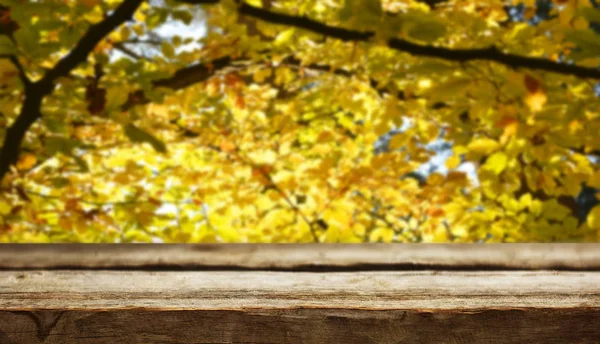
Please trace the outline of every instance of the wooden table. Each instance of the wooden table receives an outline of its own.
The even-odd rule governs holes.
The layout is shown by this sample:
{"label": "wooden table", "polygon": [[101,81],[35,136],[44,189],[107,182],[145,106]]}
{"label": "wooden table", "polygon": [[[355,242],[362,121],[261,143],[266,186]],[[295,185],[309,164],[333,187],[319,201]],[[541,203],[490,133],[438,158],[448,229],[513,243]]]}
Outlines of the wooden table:
{"label": "wooden table", "polygon": [[436,245],[369,245],[0,245],[0,344],[40,343],[65,344],[74,343],[477,343],[600,343],[600,244]]}

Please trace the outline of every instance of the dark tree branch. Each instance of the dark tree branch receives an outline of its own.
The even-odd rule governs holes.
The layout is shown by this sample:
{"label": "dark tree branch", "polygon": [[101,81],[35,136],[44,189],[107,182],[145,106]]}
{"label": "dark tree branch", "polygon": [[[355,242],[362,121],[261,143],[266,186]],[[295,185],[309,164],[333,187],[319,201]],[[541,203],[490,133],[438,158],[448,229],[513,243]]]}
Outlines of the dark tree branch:
{"label": "dark tree branch", "polygon": [[244,3],[242,3],[238,10],[240,14],[248,15],[270,23],[295,27],[304,29],[312,32],[330,37],[339,39],[343,41],[366,41],[375,36],[375,33],[371,32],[364,32],[331,26],[305,17],[299,17],[270,11]]}
{"label": "dark tree branch", "polygon": [[[20,147],[24,137],[31,125],[41,117],[41,107],[43,98],[51,93],[54,89],[54,84],[57,78],[68,75],[78,65],[87,60],[88,56],[100,41],[116,28],[129,19],[144,0],[125,0],[110,15],[98,23],[90,26],[86,32],[73,49],[50,70],[38,82],[25,84],[25,100],[16,121],[8,129],[3,144],[0,150],[0,181],[9,172],[10,166],[18,160]],[[21,74],[25,75],[21,67]]]}
{"label": "dark tree branch", "polygon": [[[178,70],[170,77],[154,81],[152,86],[167,88],[176,91],[207,80],[217,72],[231,65],[233,61],[229,56],[227,56],[208,62],[195,64]],[[137,105],[146,104],[150,102],[142,90],[140,90],[130,93],[128,101],[121,107],[121,111],[126,111]]]}
{"label": "dark tree branch", "polygon": [[33,91],[31,86],[26,86],[25,91],[25,96],[22,108],[20,113],[16,120],[7,130],[3,145],[0,151],[0,182],[10,169],[10,166],[18,160],[19,152],[22,141],[28,129],[35,121],[41,117],[41,106],[43,98],[40,93]]}
{"label": "dark tree branch", "polygon": [[130,49],[124,44],[122,42],[118,42],[113,44],[113,47],[124,54],[136,60],[148,59],[146,57],[141,55]]}
{"label": "dark tree branch", "polygon": [[131,18],[135,11],[141,4],[145,0],[125,0],[112,14],[100,22],[91,26],[72,50],[51,69],[39,82],[42,91],[49,93],[53,90],[53,84],[57,78],[68,75],[77,65],[87,60],[87,57],[100,41],[120,25]]}
{"label": "dark tree branch", "polygon": [[[417,44],[403,39],[393,38],[388,40],[387,44],[390,48],[417,56],[436,58],[458,62],[466,62],[478,60],[492,61],[513,68],[526,68],[585,78],[600,79],[600,69],[578,66],[571,64],[554,62],[550,60],[505,53],[494,47],[475,49],[455,49]],[[308,18],[274,12],[250,5],[246,3],[241,3],[238,10],[240,14],[251,16],[273,24],[285,25],[300,28],[329,37],[347,41],[367,41],[375,37],[375,32],[366,32],[331,26]],[[185,3],[194,4],[212,4],[218,1],[188,0],[178,0]]]}
{"label": "dark tree branch", "polygon": [[231,65],[233,61],[232,57],[227,56],[202,64],[197,64],[177,70],[172,77],[155,81],[153,84],[156,87],[164,87],[176,90],[183,89],[199,82],[205,81],[215,73],[215,72]]}

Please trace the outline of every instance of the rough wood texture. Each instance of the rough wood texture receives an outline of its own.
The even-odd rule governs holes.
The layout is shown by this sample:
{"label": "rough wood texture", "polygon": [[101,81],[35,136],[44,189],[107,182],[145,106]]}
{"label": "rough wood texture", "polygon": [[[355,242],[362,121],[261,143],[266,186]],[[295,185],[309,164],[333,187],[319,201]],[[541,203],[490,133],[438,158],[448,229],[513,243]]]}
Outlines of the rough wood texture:
{"label": "rough wood texture", "polygon": [[0,271],[0,344],[37,343],[63,344],[78,343],[311,343],[598,343],[600,334],[600,272],[516,271],[444,271],[301,272],[227,271],[80,271]]}
{"label": "rough wood texture", "polygon": [[324,343],[347,344],[447,344],[543,343],[547,344],[598,343],[600,316],[598,310],[581,309],[560,311],[539,309],[526,310],[488,310],[476,313],[454,311],[433,313],[410,310],[391,310],[385,311],[322,309],[316,310],[300,309],[278,310],[206,311],[198,310],[173,311],[128,309],[116,311],[66,311],[12,312],[0,311],[0,343],[5,344],[27,344],[31,343],[60,344],[176,344],[265,343],[273,344],[290,343],[317,344]]}
{"label": "rough wood texture", "polygon": [[488,244],[484,245],[464,244],[404,244],[400,245],[378,244],[344,245],[309,244],[299,245],[288,244],[280,245],[269,244],[265,245],[226,244],[206,245],[145,245],[141,244],[95,245],[64,244],[60,245],[0,245],[0,269],[25,269],[84,268],[102,269],[113,268],[146,269],[241,269],[302,270],[353,270],[450,269],[543,269],[600,270],[600,244]]}
{"label": "rough wood texture", "polygon": [[[432,245],[0,245],[0,344],[43,343],[53,344],[160,343],[441,343],[600,343],[600,244]],[[514,269],[552,269],[556,270],[527,271]]]}
{"label": "rough wood texture", "polygon": [[505,272],[417,271],[341,272],[335,273],[240,271],[188,271],[184,272],[116,271],[0,271],[0,308],[7,310],[30,309],[92,309],[145,308],[218,310],[223,309],[320,307],[350,309],[448,309],[519,308],[525,307],[550,308],[600,307],[600,273],[592,272],[511,271]]}

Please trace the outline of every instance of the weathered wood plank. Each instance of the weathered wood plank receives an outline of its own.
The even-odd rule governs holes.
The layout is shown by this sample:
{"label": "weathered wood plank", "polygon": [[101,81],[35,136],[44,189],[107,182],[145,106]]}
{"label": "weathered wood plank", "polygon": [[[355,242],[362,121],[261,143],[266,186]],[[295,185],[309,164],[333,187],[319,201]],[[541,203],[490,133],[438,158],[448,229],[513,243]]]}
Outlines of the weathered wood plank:
{"label": "weathered wood plank", "polygon": [[488,244],[484,245],[464,244],[404,244],[400,245],[378,244],[345,245],[309,244],[264,244],[202,244],[198,245],[160,244],[121,244],[117,245],[85,244],[24,245],[0,244],[0,269],[103,268],[162,269],[264,269],[287,270],[334,270],[433,269],[553,269],[600,270],[600,244]]}
{"label": "weathered wood plank", "polygon": [[600,336],[600,272],[544,271],[386,271],[322,273],[305,272],[227,271],[55,271],[0,271],[0,344],[31,343],[95,343],[372,343],[597,343]]}
{"label": "weathered wood plank", "polygon": [[600,272],[504,271],[479,272],[451,271],[383,271],[323,273],[301,272],[234,271],[187,271],[183,272],[117,271],[0,271],[0,308],[7,310],[34,309],[97,309],[144,308],[223,310],[221,309],[318,307],[352,309],[449,309],[520,308],[525,307],[550,308],[600,307]]}
{"label": "weathered wood plank", "polygon": [[425,343],[446,344],[478,343],[493,344],[501,343],[556,344],[574,343],[581,344],[597,344],[600,337],[600,312],[596,309],[556,310],[535,309],[525,310],[488,310],[475,313],[460,311],[436,312],[425,312],[413,310],[387,310],[381,311],[363,310],[313,309],[212,311],[195,310],[175,311],[126,309],[106,311],[20,311],[14,312],[0,311],[0,343],[5,344],[160,344],[172,344],[267,343],[274,344],[289,343],[312,344],[324,343],[365,344],[421,344]]}
{"label": "weathered wood plank", "polygon": [[[600,338],[600,270],[600,246],[595,244],[551,245],[520,244],[516,245],[128,245],[0,245],[0,343],[66,343],[337,343],[598,343]],[[581,271],[510,271],[501,269],[557,269]],[[499,269],[495,271],[476,271],[487,268]]]}

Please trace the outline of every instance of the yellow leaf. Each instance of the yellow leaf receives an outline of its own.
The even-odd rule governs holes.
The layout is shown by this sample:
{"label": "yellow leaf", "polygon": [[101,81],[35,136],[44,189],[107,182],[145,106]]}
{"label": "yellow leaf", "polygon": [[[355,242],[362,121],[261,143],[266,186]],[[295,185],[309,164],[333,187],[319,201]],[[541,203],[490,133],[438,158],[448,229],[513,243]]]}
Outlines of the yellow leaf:
{"label": "yellow leaf", "polygon": [[519,203],[521,208],[530,207],[533,203],[532,195],[529,193],[525,193],[527,194],[523,194],[519,199]]}
{"label": "yellow leaf", "polygon": [[482,155],[487,155],[492,153],[496,151],[500,146],[498,142],[492,139],[488,138],[477,138],[470,142],[467,147],[469,151]]}
{"label": "yellow leaf", "polygon": [[257,83],[263,83],[268,76],[269,78],[272,74],[272,69],[270,68],[263,68],[254,73],[253,78],[253,80]]}
{"label": "yellow leaf", "polygon": [[581,186],[581,181],[577,178],[572,177],[574,176],[565,176],[565,179],[563,180],[563,184],[565,188],[567,193],[573,197],[577,197],[577,196],[581,191],[582,187]]}
{"label": "yellow leaf", "polygon": [[0,200],[0,215],[6,215],[10,213],[12,209],[12,207],[9,203],[4,200]]}
{"label": "yellow leaf", "polygon": [[383,228],[379,227],[381,228],[377,228],[370,234],[370,238],[369,238],[371,242],[380,242],[389,243],[393,241],[395,235],[394,231],[388,228]]}
{"label": "yellow leaf", "polygon": [[524,83],[527,93],[524,100],[525,102],[532,112],[537,112],[541,110],[547,101],[547,97],[540,81],[534,78],[527,74],[524,78]]}
{"label": "yellow leaf", "polygon": [[551,199],[544,202],[543,205],[543,217],[550,220],[564,220],[571,213],[570,209],[563,205],[558,203],[557,199]]}
{"label": "yellow leaf", "polygon": [[405,146],[406,144],[407,138],[405,135],[400,134],[393,136],[389,141],[388,145],[388,149],[391,151],[397,150]]}
{"label": "yellow leaf", "polygon": [[545,93],[541,91],[538,92],[529,94],[525,96],[525,102],[532,112],[538,112],[542,110],[547,101],[547,97]]}
{"label": "yellow leaf", "polygon": [[295,28],[290,28],[279,33],[275,39],[274,41],[274,45],[279,47],[287,45],[293,37],[295,32]]}
{"label": "yellow leaf", "polygon": [[255,164],[264,165],[272,165],[276,162],[277,158],[277,154],[274,151],[270,150],[265,150],[261,151],[255,152],[249,154],[250,157]]}
{"label": "yellow leaf", "polygon": [[596,188],[600,188],[600,171],[596,171],[589,179],[587,183],[588,186]]}
{"label": "yellow leaf", "polygon": [[448,169],[453,169],[457,168],[460,164],[461,163],[461,159],[460,156],[456,155],[453,155],[453,156],[446,160],[445,164]]}
{"label": "yellow leaf", "polygon": [[592,208],[587,217],[587,222],[588,226],[594,229],[600,229],[600,205],[596,205],[596,206]]}
{"label": "yellow leaf", "polygon": [[104,13],[100,7],[96,7],[95,5],[93,10],[86,13],[83,16],[87,21],[93,24],[95,24],[103,20],[104,18]]}
{"label": "yellow leaf", "polygon": [[27,170],[31,168],[36,164],[37,160],[36,156],[32,154],[28,153],[22,155],[16,165],[17,169],[22,170]]}
{"label": "yellow leaf", "polygon": [[487,160],[483,168],[492,172],[497,175],[501,174],[506,168],[508,163],[508,159],[507,155],[503,152],[497,152],[490,156]]}
{"label": "yellow leaf", "polygon": [[326,219],[328,224],[337,224],[341,228],[347,228],[351,220],[351,214],[347,214],[349,213],[343,209],[328,209],[323,213],[323,217]]}

